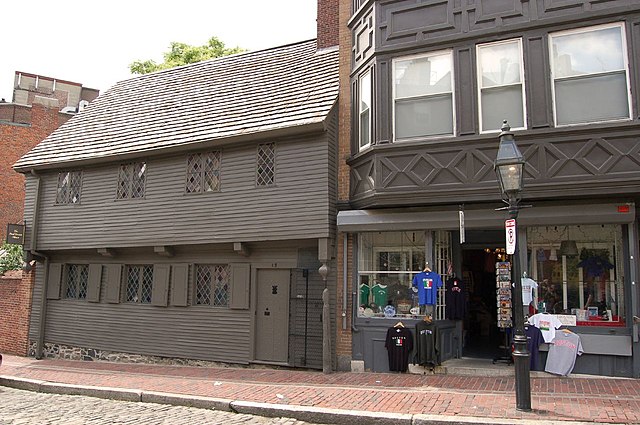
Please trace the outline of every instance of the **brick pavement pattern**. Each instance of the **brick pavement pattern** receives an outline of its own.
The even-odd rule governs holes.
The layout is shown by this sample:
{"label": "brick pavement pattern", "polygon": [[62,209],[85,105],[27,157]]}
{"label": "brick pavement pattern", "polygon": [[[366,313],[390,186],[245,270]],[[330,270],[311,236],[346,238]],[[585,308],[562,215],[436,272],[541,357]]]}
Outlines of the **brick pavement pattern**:
{"label": "brick pavement pattern", "polygon": [[82,424],[89,425],[147,424],[194,425],[207,425],[211,424],[232,425],[254,424],[259,425],[311,425],[310,423],[288,418],[269,418],[205,409],[150,403],[133,403],[124,401],[108,400],[91,397],[40,393],[10,388],[0,388],[0,425],[37,424],[60,425]]}
{"label": "brick pavement pattern", "polygon": [[441,375],[418,375],[385,373],[335,373],[327,375],[313,371],[221,367],[216,368],[54,360],[40,360],[6,355],[0,375],[70,384],[134,389],[265,403],[297,405],[362,411],[512,419],[549,420],[636,424],[640,423],[640,379],[557,377],[531,378],[533,412],[522,412],[515,409],[514,379],[510,377],[492,377]]}

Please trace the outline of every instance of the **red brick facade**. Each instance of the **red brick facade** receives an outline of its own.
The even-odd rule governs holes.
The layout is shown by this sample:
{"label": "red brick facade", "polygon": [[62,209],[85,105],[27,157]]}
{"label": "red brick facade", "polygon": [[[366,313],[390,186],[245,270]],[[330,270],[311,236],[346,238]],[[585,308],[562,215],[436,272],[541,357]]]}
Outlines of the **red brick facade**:
{"label": "red brick facade", "polygon": [[321,49],[338,45],[340,24],[338,16],[339,0],[318,0],[317,5],[317,48]]}
{"label": "red brick facade", "polygon": [[30,310],[35,279],[35,268],[31,272],[13,271],[7,272],[4,276],[0,277],[0,312],[2,312],[0,319],[0,352],[3,353],[26,356],[28,352],[28,336],[30,317]]}
{"label": "red brick facade", "polygon": [[7,223],[21,223],[23,219],[24,197],[24,176],[14,171],[12,167],[17,160],[41,141],[68,119],[71,115],[59,113],[57,108],[51,109],[38,104],[29,106],[10,104],[0,104],[0,148],[2,152],[0,156],[0,204],[0,236],[4,242]]}

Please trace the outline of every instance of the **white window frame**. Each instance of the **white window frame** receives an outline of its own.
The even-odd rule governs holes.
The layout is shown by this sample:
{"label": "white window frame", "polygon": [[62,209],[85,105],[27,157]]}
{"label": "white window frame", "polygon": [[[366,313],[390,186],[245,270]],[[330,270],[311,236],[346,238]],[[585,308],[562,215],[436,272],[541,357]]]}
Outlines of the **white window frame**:
{"label": "white window frame", "polygon": [[[626,33],[626,28],[624,22],[611,23],[573,29],[549,33],[548,39],[550,74],[552,97],[552,104],[554,124],[557,127],[566,127],[596,124],[606,122],[618,122],[631,120],[633,115],[629,67],[628,52],[628,47]],[[612,119],[578,123],[558,124],[557,114],[554,71],[555,67],[553,48],[553,37],[574,34],[585,33],[615,27],[620,28],[621,32],[622,53],[623,57],[623,64],[626,77],[627,91],[627,97],[629,116],[624,118]],[[581,75],[579,78],[588,75],[597,75],[594,73]],[[611,70],[607,72],[598,74],[604,75],[610,74]]]}
{"label": "white window frame", "polygon": [[[482,47],[493,46],[512,43],[517,40],[520,58],[520,83],[522,92],[523,112],[523,127],[513,127],[512,130],[523,130],[527,128],[526,90],[525,89],[524,66],[524,60],[522,38],[514,38],[510,39],[487,43],[477,44],[476,47],[476,68],[478,107],[478,114],[480,133],[492,133],[501,132],[500,128],[489,130],[482,129],[483,122],[482,107],[482,72],[480,56],[480,51]],[[517,84],[495,85],[491,88],[513,86]]]}
{"label": "white window frame", "polygon": [[[453,53],[453,49],[446,49],[437,51],[394,58],[392,61],[392,76],[391,80],[392,96],[392,120],[393,142],[404,142],[417,140],[454,137],[457,133],[456,122],[456,102],[455,95],[456,91],[454,75],[455,71]],[[396,100],[397,102],[396,93],[395,77],[396,71],[396,62],[420,58],[426,58],[434,56],[444,55],[445,53],[449,56],[451,64],[451,69],[450,73],[451,81],[452,115],[452,134],[428,135],[411,137],[398,139],[396,135]],[[444,94],[449,92],[442,92],[419,97],[430,97]],[[401,98],[404,99],[411,99],[409,98]]]}
{"label": "white window frame", "polygon": [[[371,70],[369,70],[362,74],[358,80],[358,142],[359,152],[371,146],[372,134],[372,103],[373,97],[372,78],[372,74]],[[368,130],[369,139],[363,145],[362,124],[362,114],[368,111],[369,115]],[[366,77],[368,77],[369,91],[369,97],[368,102],[369,106],[367,110],[362,110],[362,101],[363,87]]]}

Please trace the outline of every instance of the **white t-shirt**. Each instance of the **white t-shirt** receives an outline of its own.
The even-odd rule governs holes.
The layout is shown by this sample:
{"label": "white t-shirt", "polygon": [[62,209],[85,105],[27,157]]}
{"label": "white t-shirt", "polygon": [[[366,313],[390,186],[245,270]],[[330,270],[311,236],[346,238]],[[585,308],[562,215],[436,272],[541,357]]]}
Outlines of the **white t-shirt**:
{"label": "white t-shirt", "polygon": [[546,343],[550,343],[555,337],[556,333],[556,329],[560,328],[562,324],[558,318],[554,315],[543,313],[539,313],[534,315],[529,318],[529,322],[541,330],[543,336]]}
{"label": "white t-shirt", "polygon": [[533,279],[529,278],[523,278],[521,282],[522,290],[523,306],[529,306],[533,300],[533,289],[537,289],[538,285]]}

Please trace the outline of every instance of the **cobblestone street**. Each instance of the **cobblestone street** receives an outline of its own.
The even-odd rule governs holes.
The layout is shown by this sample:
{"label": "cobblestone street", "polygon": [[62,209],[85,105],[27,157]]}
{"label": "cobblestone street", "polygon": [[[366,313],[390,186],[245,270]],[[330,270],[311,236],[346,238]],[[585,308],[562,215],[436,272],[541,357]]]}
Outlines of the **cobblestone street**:
{"label": "cobblestone street", "polygon": [[128,424],[169,424],[173,425],[218,424],[232,425],[243,424],[276,425],[313,425],[306,422],[285,418],[272,418],[187,407],[173,406],[149,403],[116,401],[89,397],[39,393],[4,387],[0,387],[0,425],[77,425],[86,424],[95,425]]}

